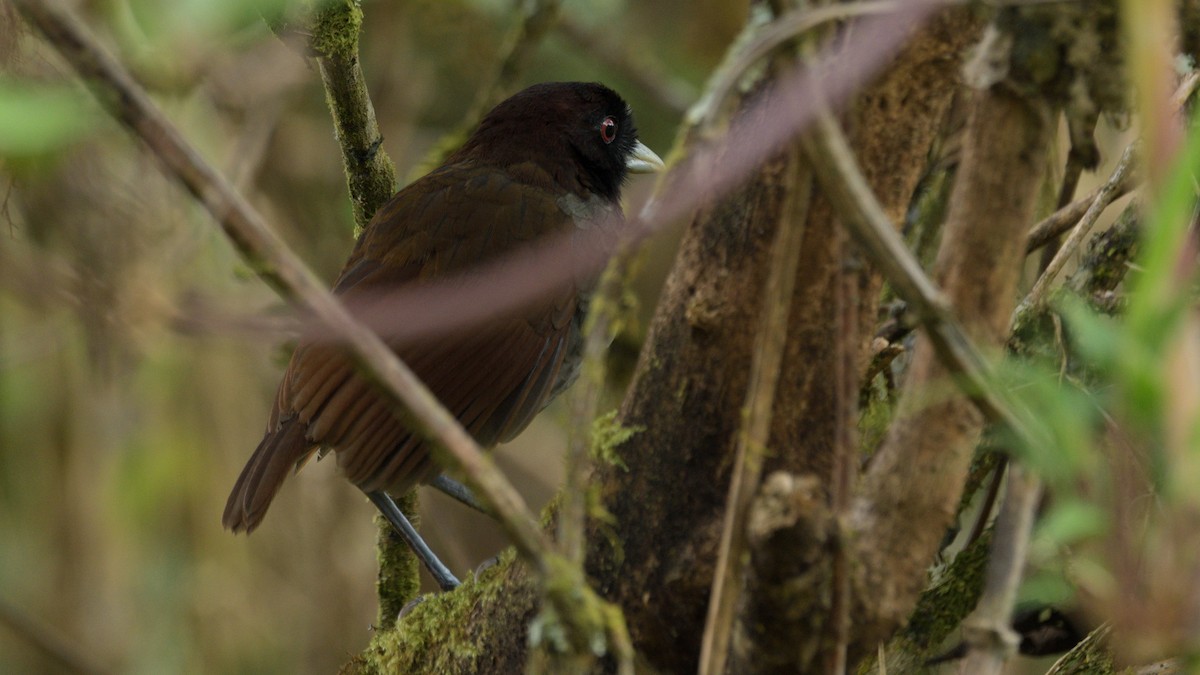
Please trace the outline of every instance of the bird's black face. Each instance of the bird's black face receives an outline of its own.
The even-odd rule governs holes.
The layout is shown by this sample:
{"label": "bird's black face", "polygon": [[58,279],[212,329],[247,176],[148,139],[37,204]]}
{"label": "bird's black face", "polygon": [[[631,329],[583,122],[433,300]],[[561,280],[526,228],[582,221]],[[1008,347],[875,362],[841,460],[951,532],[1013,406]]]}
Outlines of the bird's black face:
{"label": "bird's black face", "polygon": [[629,173],[656,171],[662,167],[662,161],[638,140],[636,127],[629,107],[617,93],[602,85],[594,83],[544,83],[527,88],[501,103],[488,113],[461,152],[465,155],[499,163],[535,162],[547,168],[561,186],[569,190],[585,190],[615,202]]}
{"label": "bird's black face", "polygon": [[584,113],[566,130],[569,140],[569,148],[577,161],[587,174],[593,190],[607,198],[616,200],[629,172],[628,164],[639,142],[635,124],[629,107],[615,92],[592,84],[590,89],[584,90],[587,106]]}

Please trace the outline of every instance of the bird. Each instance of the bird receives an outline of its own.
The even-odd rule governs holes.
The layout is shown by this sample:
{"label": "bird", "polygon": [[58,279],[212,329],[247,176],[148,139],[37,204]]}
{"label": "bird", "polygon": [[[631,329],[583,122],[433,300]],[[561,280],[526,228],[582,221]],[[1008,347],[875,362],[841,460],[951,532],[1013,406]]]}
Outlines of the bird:
{"label": "bird", "polygon": [[[548,236],[620,225],[620,193],[630,174],[661,171],[664,162],[639,140],[631,109],[615,91],[599,83],[555,82],[532,85],[493,107],[461,146],[434,170],[398,191],[365,226],[333,287],[333,293],[346,302],[396,289],[447,281]],[[304,338],[295,349],[279,385],[264,435],[236,480],[221,518],[225,529],[248,533],[257,528],[285,480],[314,454],[333,453],[344,476],[368,496],[400,532],[443,589],[456,587],[457,579],[438,561],[390,499],[442,475],[426,440],[412,429],[338,345]],[[385,340],[483,448],[513,439],[579,372],[583,323],[593,279],[574,279],[549,294],[547,299],[516,313],[485,320],[482,324],[432,336]]]}

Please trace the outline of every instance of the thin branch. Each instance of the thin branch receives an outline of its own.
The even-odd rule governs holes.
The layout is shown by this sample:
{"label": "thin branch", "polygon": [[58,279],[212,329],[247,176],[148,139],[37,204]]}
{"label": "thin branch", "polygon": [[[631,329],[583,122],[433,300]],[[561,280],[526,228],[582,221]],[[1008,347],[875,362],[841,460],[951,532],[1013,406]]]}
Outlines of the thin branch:
{"label": "thin branch", "polygon": [[[706,97],[716,104],[709,106],[709,115],[715,115],[724,100],[752,66],[783,45],[820,26],[825,23],[873,14],[896,13],[902,8],[898,0],[865,0],[861,2],[795,10],[782,15],[761,30],[750,44],[738,51],[736,59],[717,73],[715,80],[707,89]],[[942,0],[942,2],[929,4],[951,4],[959,0]]]}
{"label": "thin branch", "polygon": [[[1077,189],[1084,168],[1095,168],[1099,152],[1095,144],[1094,133],[1099,114],[1093,111],[1089,114],[1075,115],[1067,114],[1068,135],[1070,139],[1070,146],[1061,181],[1055,208],[1060,209],[1070,204]],[[1045,270],[1059,250],[1060,243],[1057,236],[1047,242],[1040,256],[1039,273]]]}
{"label": "thin branch", "polygon": [[[607,375],[605,357],[608,347],[620,329],[622,306],[622,294],[631,275],[636,255],[630,247],[624,247],[612,260],[602,275],[590,301],[589,313],[584,329],[581,381],[571,399],[572,427],[566,455],[566,480],[563,489],[562,509],[559,514],[559,544],[568,562],[582,570],[586,553],[586,523],[590,498],[588,487],[592,469],[593,422],[596,418]],[[619,675],[634,675],[634,650],[623,615],[614,605],[609,613],[605,628],[617,659]]]}
{"label": "thin branch", "polygon": [[613,41],[596,31],[590,30],[568,14],[560,19],[558,29],[571,43],[594,57],[607,67],[632,83],[657,104],[669,110],[682,114],[696,97],[697,93],[693,87],[682,79],[671,76],[660,64],[649,55],[629,49],[625,41]]}
{"label": "thin branch", "polygon": [[990,418],[1005,425],[1031,447],[1048,447],[1018,416],[1009,397],[997,386],[989,365],[949,308],[939,289],[926,275],[893,226],[857,166],[846,138],[832,115],[818,113],[816,124],[819,132],[806,137],[806,147],[817,174],[843,222],[859,245],[907,303],[928,335],[940,359],[958,378],[958,386]]}
{"label": "thin branch", "polygon": [[1098,670],[1111,672],[1115,671],[1114,659],[1108,648],[1108,639],[1112,631],[1112,625],[1105,623],[1098,627],[1090,633],[1072,649],[1055,661],[1045,675],[1084,675]]}
{"label": "thin branch", "polygon": [[1135,158],[1135,151],[1137,144],[1133,143],[1127,147],[1112,174],[1098,192],[1090,207],[1075,227],[1022,303],[1023,307],[1040,307],[1044,301],[1050,285],[1069,259],[1076,253],[1083,240],[1089,233],[1101,214],[1114,199],[1119,187],[1131,171]]}
{"label": "thin branch", "polygon": [[998,675],[1002,672],[1005,661],[1014,653],[1019,643],[1019,638],[1011,627],[1011,619],[1027,556],[1028,544],[1041,494],[1041,481],[1020,465],[1015,463],[1010,466],[1005,500],[998,518],[992,544],[985,588],[974,613],[964,624],[964,633],[967,641],[973,648],[968,657],[964,672]]}
{"label": "thin branch", "polygon": [[1177,110],[1181,110],[1198,88],[1200,88],[1200,72],[1194,70],[1183,78],[1171,98],[1171,102]]}
{"label": "thin branch", "polygon": [[605,353],[616,332],[622,290],[629,275],[633,254],[627,250],[615,256],[602,275],[590,302],[589,313],[584,329],[584,345],[581,369],[581,381],[572,394],[570,409],[572,425],[565,458],[566,473],[561,510],[558,523],[558,541],[565,558],[576,564],[583,565],[585,550],[585,525],[588,501],[587,486],[592,467],[590,453],[593,435],[592,424],[596,417],[606,378]]}
{"label": "thin branch", "polygon": [[[1107,182],[1087,196],[1061,208],[1035,225],[1030,231],[1028,238],[1027,252],[1031,252],[1045,245],[1059,235],[1075,226],[1102,198],[1108,198],[1101,208],[1130,192],[1137,180],[1137,167],[1126,167],[1120,178],[1116,178],[1116,169]],[[1200,72],[1192,72],[1183,78],[1171,97],[1171,102],[1176,110],[1181,110],[1200,85]],[[1124,155],[1121,162],[1125,161]]]}
{"label": "thin branch", "polygon": [[444,460],[467,477],[469,483],[495,510],[503,527],[520,553],[545,573],[551,550],[534,517],[521,498],[464,429],[380,339],[356,321],[266,224],[262,217],[189,144],[122,67],[104,51],[83,26],[58,0],[16,0],[17,9],[75,69],[107,110],[140,138],[165,167],[207,210],[242,255],[265,281],[336,336],[393,400],[402,402],[419,432],[446,448]]}
{"label": "thin branch", "polygon": [[[605,354],[619,328],[621,295],[629,276],[634,254],[627,248],[616,255],[602,274],[591,299],[588,316],[583,329],[583,350],[580,382],[570,396],[571,429],[564,460],[566,472],[558,521],[558,544],[567,562],[577,569],[583,570],[586,551],[586,522],[590,497],[588,490],[592,468],[593,422],[596,418],[607,375]],[[634,650],[623,615],[614,605],[608,616],[605,628],[617,659],[619,675],[634,675]]]}
{"label": "thin branch", "polygon": [[[1026,252],[1030,253],[1046,245],[1055,238],[1073,228],[1096,201],[1106,186],[1100,186],[1087,195],[1059,209],[1036,224],[1029,232]],[[1123,179],[1115,185],[1110,196],[1113,201],[1129,193],[1135,187],[1137,180],[1137,170],[1126,172]]]}
{"label": "thin branch", "polygon": [[981,536],[991,520],[992,511],[999,495],[999,489],[1004,480],[1005,474],[1008,468],[1008,456],[1001,454],[991,473],[991,479],[988,483],[988,487],[973,526],[966,540],[964,545],[969,545]]}
{"label": "thin branch", "polygon": [[529,0],[515,3],[523,10],[520,22],[509,33],[497,58],[498,64],[479,88],[476,96],[459,123],[454,129],[444,134],[412,169],[410,176],[414,178],[428,172],[438,165],[465,141],[467,134],[477,125],[484,114],[509,95],[528,64],[531,56],[549,30],[557,23],[560,9],[560,0]]}
{"label": "thin branch", "polygon": [[789,159],[787,175],[781,184],[794,187],[787,190],[772,251],[750,370],[743,425],[739,436],[716,569],[702,644],[699,671],[700,675],[723,675],[728,657],[730,641],[747,558],[746,520],[760,483],[764,456],[768,442],[776,388],[779,378],[787,335],[788,316],[792,301],[812,183],[811,175],[800,167],[801,162],[794,151]]}
{"label": "thin branch", "polygon": [[548,31],[557,23],[560,7],[560,0],[529,0],[517,4],[525,9],[520,22],[510,33],[500,56],[498,65],[486,86],[480,88],[479,93],[460,124],[460,130],[466,130],[474,127],[485,113],[509,95],[525,69],[532,54]]}

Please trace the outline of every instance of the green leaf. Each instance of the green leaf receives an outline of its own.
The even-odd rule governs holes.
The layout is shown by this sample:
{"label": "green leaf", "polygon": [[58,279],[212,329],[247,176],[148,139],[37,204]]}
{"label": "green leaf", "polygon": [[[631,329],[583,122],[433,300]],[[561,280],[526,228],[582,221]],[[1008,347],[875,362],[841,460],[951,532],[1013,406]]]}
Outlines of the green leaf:
{"label": "green leaf", "polygon": [[1043,518],[1039,524],[1034,539],[1034,546],[1040,550],[1044,547],[1057,548],[1076,544],[1087,539],[1103,535],[1108,527],[1107,517],[1099,505],[1079,500],[1068,500],[1057,503]]}

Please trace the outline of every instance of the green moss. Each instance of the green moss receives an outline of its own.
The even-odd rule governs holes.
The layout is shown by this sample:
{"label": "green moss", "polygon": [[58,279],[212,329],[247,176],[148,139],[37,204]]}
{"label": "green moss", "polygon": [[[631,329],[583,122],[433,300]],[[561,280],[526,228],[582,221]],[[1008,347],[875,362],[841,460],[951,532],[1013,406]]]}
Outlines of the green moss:
{"label": "green moss", "polygon": [[880,446],[885,438],[893,417],[894,409],[894,403],[888,394],[886,381],[883,375],[879,373],[867,386],[869,393],[861,410],[859,421],[860,448],[865,455],[872,455]]}
{"label": "green moss", "polygon": [[[1055,675],[1111,675],[1117,671],[1112,656],[1106,645],[1109,628],[1103,627],[1093,632],[1060,659],[1054,670]],[[1136,668],[1129,671],[1136,672]]]}
{"label": "green moss", "polygon": [[614,652],[617,645],[629,644],[625,621],[620,609],[602,599],[591,589],[581,568],[564,557],[552,554],[546,561],[544,584],[544,601],[541,609],[529,627],[529,644],[539,652],[534,658],[551,665],[550,672],[563,672],[564,668],[584,668],[579,672],[587,672],[596,659]]}
{"label": "green moss", "polygon": [[1090,239],[1078,272],[1071,279],[1067,284],[1074,290],[1090,300],[1097,294],[1115,291],[1124,280],[1132,262],[1138,255],[1141,241],[1140,204],[1134,200],[1123,212],[1110,228],[1097,234]]}
{"label": "green moss", "polygon": [[902,632],[902,637],[914,646],[923,655],[943,641],[975,607],[983,587],[992,533],[989,528],[975,541],[956,556],[938,583],[923,593],[920,597],[908,624]]}
{"label": "green moss", "polygon": [[355,0],[336,0],[325,3],[321,10],[316,13],[311,29],[310,47],[321,57],[353,58],[357,54],[359,37],[363,16],[361,9]]}
{"label": "green moss", "polygon": [[[380,602],[377,626],[382,629],[388,629],[393,626],[400,611],[406,604],[418,595],[420,582],[418,561],[406,544],[382,516],[376,515],[376,522],[379,532],[377,548],[377,559],[379,566],[377,581],[377,594]],[[397,504],[415,526],[419,526],[417,497],[414,491],[397,500]]]}
{"label": "green moss", "polygon": [[628,427],[621,424],[617,418],[617,411],[613,410],[598,417],[593,421],[591,450],[593,458],[600,462],[628,470],[627,466],[617,452],[618,448],[632,438],[635,434],[645,431],[645,427],[638,425]]}
{"label": "green moss", "polygon": [[1051,303],[1038,307],[1023,302],[1015,311],[1011,331],[1007,344],[1008,351],[1013,355],[1055,370],[1062,359],[1061,346],[1057,329],[1055,325],[1056,317],[1047,308],[1065,293],[1061,288],[1051,293]]}
{"label": "green moss", "polygon": [[474,626],[480,608],[504,602],[508,569],[516,561],[515,551],[510,548],[501,553],[497,564],[483,572],[478,579],[469,574],[457,590],[428,595],[390,630],[379,631],[365,651],[342,670],[357,673],[460,672],[477,672],[482,636]]}

